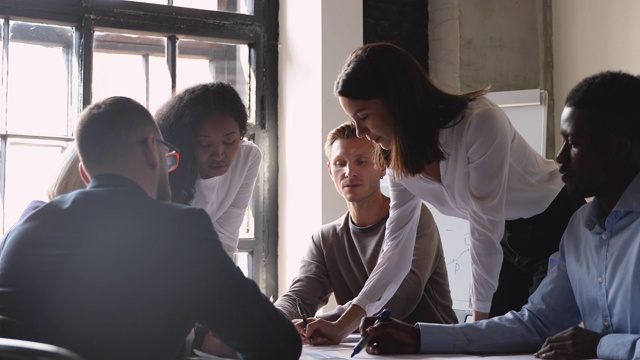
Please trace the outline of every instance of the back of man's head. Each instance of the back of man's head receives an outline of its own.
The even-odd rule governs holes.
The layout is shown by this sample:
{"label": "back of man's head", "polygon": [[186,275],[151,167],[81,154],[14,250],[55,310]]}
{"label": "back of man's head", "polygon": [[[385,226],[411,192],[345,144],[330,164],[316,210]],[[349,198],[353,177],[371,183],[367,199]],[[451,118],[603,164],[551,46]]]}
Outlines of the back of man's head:
{"label": "back of man's head", "polygon": [[589,111],[593,116],[597,131],[611,134],[627,136],[636,140],[640,140],[640,105],[640,77],[618,71],[605,71],[585,78],[572,89],[567,96],[565,106]]}
{"label": "back of man's head", "polygon": [[141,145],[147,135],[152,134],[158,136],[159,132],[151,114],[145,107],[130,98],[122,97],[110,97],[93,104],[86,108],[81,115],[75,131],[77,146],[81,161],[87,172],[94,176],[101,173],[120,172],[128,166],[134,148]]}

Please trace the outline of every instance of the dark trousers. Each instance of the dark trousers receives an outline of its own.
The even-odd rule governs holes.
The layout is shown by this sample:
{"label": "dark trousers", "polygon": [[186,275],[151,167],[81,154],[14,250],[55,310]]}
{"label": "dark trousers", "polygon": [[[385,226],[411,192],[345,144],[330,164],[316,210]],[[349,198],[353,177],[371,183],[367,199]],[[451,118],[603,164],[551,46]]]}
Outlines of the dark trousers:
{"label": "dark trousers", "polygon": [[544,212],[529,218],[523,219],[509,220],[505,222],[505,232],[501,242],[504,255],[497,289],[493,296],[490,317],[502,315],[511,310],[520,310],[527,302],[528,298],[535,290],[547,274],[549,256],[559,250],[559,243],[569,220],[574,212],[585,203],[584,198],[576,199],[569,196],[564,186],[560,192]]}

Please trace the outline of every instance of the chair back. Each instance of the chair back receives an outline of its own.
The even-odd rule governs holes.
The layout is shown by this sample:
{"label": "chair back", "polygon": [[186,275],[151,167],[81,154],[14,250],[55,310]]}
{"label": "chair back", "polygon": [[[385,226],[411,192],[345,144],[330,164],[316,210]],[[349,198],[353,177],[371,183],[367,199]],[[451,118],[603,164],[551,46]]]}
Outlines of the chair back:
{"label": "chair back", "polygon": [[66,349],[53,345],[29,341],[4,338],[0,338],[0,359],[15,360],[83,360],[80,356]]}
{"label": "chair back", "polygon": [[469,310],[459,309],[454,309],[454,311],[458,320],[458,323],[462,323],[473,322],[473,312]]}
{"label": "chair back", "polygon": [[0,316],[0,338],[25,339],[27,336],[27,327],[25,323],[4,316]]}

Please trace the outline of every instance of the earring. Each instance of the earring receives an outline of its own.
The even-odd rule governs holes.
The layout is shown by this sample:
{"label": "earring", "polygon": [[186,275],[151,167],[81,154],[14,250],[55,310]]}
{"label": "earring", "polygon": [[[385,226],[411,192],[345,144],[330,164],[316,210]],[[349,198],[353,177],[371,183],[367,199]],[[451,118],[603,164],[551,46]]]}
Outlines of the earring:
{"label": "earring", "polygon": [[381,176],[380,179],[383,179],[384,177],[385,176]]}

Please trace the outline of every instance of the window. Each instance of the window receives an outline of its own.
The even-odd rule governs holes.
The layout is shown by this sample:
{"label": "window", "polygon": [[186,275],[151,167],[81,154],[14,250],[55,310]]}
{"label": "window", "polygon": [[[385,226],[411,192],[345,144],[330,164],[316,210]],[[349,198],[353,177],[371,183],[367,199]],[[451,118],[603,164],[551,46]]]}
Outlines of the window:
{"label": "window", "polygon": [[46,200],[46,190],[54,177],[62,153],[73,139],[75,123],[82,108],[96,100],[113,95],[128,96],[145,105],[152,113],[173,93],[196,83],[218,80],[229,82],[238,90],[248,107],[253,130],[252,139],[262,149],[264,157],[253,198],[241,230],[240,252],[236,257],[236,263],[259,284],[267,295],[277,295],[277,226],[277,173],[276,117],[277,93],[277,0],[211,0],[22,0],[0,5],[2,51],[0,101],[0,228],[3,234],[15,223],[29,202],[38,199]]}

